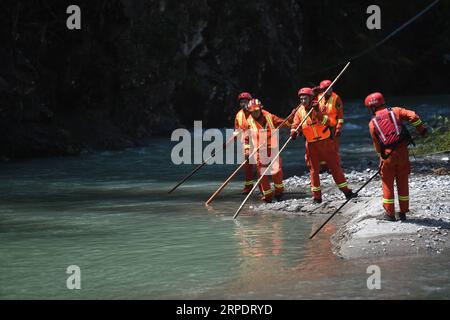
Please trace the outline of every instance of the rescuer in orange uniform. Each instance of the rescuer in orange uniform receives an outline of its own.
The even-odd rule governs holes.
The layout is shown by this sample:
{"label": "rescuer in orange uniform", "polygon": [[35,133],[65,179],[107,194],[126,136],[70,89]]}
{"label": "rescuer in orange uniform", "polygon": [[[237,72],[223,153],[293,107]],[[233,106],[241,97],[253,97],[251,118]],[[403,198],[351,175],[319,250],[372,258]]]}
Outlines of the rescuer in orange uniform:
{"label": "rescuer in orange uniform", "polygon": [[[248,127],[247,119],[250,113],[247,109],[249,103],[252,98],[251,94],[247,92],[243,92],[239,94],[237,100],[240,107],[241,108],[235,117],[235,135],[237,135],[240,131],[241,135],[241,139],[243,147],[245,153],[245,132]],[[247,162],[244,166],[245,178],[244,185],[243,194],[248,194],[252,190],[254,182],[253,180],[254,176],[254,166]]]}
{"label": "rescuer in orange uniform", "polygon": [[[340,164],[340,156],[339,152],[340,142],[340,137],[342,129],[344,122],[344,110],[342,101],[340,97],[334,92],[332,88],[326,93],[325,97],[322,98],[323,93],[329,88],[332,83],[330,80],[323,80],[318,87],[313,88],[313,92],[315,97],[317,96],[317,100],[320,101],[319,107],[321,112],[329,117],[334,126],[330,126],[331,134],[330,138],[332,139],[336,146],[336,150],[338,154],[339,162]],[[321,168],[321,172],[329,170],[325,162],[321,158],[320,164]],[[310,167],[309,160],[306,154],[305,159],[308,167]]]}
{"label": "rescuer in orange uniform", "polygon": [[394,180],[396,181],[400,210],[399,216],[400,220],[406,220],[406,213],[409,212],[409,190],[408,181],[411,170],[408,148],[408,136],[407,129],[403,127],[402,121],[409,121],[423,137],[427,134],[427,129],[415,112],[410,110],[398,107],[388,108],[385,103],[385,99],[381,93],[376,92],[369,95],[365,100],[365,104],[374,116],[369,125],[370,133],[373,139],[374,146],[380,157],[380,164],[383,194],[383,206],[385,210],[384,220],[395,221],[395,211]]}
{"label": "rescuer in orange uniform", "polygon": [[[331,133],[329,128],[336,125],[333,119],[321,112],[317,103],[312,101],[314,96],[314,91],[310,88],[301,88],[298,93],[301,105],[294,117],[294,122],[291,127],[291,136],[294,141],[300,133],[296,130],[302,121],[306,118],[301,128],[303,134],[306,140],[306,151],[310,164],[311,189],[313,194],[313,199],[314,203],[322,203],[319,170],[320,172],[320,160],[324,160],[328,166],[330,170],[335,182],[339,188],[345,195],[348,200],[357,196],[348,188],[348,184],[339,163],[338,155],[336,151],[334,142],[330,139]],[[314,109],[308,117],[306,117],[311,108]]]}
{"label": "rescuer in orange uniform", "polygon": [[[339,155],[339,149],[340,145],[339,140],[344,122],[344,107],[341,99],[331,88],[326,94],[324,98],[320,102],[320,107],[321,112],[327,114],[331,120],[332,124],[330,127],[333,140],[336,146],[336,150]],[[323,92],[328,89],[328,87],[333,83],[329,80],[325,80],[320,83],[320,90]],[[320,99],[322,95],[321,93],[318,98]]]}
{"label": "rescuer in orange uniform", "polygon": [[[282,124],[284,120],[264,110],[261,101],[254,99],[249,102],[248,109],[250,115],[247,119],[248,127],[252,140],[254,148],[262,147],[255,154],[255,158],[257,165],[257,172],[261,175],[265,171],[278,150],[278,136],[275,131]],[[270,171],[274,183],[275,191],[275,198],[280,201],[284,191],[283,178],[283,174],[281,165],[282,161],[281,157],[278,157],[277,161],[274,162]],[[262,200],[269,203],[273,200],[273,192],[266,174],[261,181],[260,185],[260,189],[263,195]],[[245,154],[247,158],[250,153],[250,144],[247,142]],[[287,122],[281,127],[289,128],[291,123]]]}

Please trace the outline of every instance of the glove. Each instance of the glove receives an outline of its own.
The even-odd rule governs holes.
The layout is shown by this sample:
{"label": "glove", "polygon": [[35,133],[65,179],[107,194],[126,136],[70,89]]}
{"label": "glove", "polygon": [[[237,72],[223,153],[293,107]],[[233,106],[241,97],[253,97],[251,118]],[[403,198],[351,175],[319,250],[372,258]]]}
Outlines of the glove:
{"label": "glove", "polygon": [[341,134],[341,128],[339,127],[337,127],[335,131],[335,132],[334,136],[337,137],[339,137]]}
{"label": "glove", "polygon": [[291,131],[290,137],[291,135],[292,140],[296,140],[298,136],[298,132],[296,131]]}

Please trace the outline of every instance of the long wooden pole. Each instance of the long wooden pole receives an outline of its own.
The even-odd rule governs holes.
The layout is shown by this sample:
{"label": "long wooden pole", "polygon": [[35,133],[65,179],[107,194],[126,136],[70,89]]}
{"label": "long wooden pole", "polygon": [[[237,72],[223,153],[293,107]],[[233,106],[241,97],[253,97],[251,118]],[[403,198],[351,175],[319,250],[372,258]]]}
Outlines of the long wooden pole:
{"label": "long wooden pole", "polygon": [[[292,139],[292,137],[289,137],[285,144],[283,146],[271,162],[266,169],[260,176],[256,184],[255,184],[250,192],[244,200],[236,212],[233,217],[233,219],[236,219],[239,214],[252,194],[271,167],[273,163],[277,160],[282,152],[287,146]],[[332,83],[322,95],[318,102],[316,103],[320,103],[320,101],[324,98],[326,94],[338,80],[341,76],[346,70],[349,66],[351,62],[348,62],[346,65]],[[315,108],[311,108],[307,115],[303,118],[301,122],[297,127],[295,131],[298,131],[314,109]]]}
{"label": "long wooden pole", "polygon": [[[269,141],[273,134],[272,132],[271,134],[267,140],[262,144],[255,149],[244,162],[240,165],[237,168],[222,184],[210,197],[205,203],[206,206],[208,206],[221,192],[235,176],[240,170],[249,160],[255,153]],[[275,131],[282,127],[295,113],[298,109],[301,106],[297,106],[291,113],[288,117],[284,119],[284,121],[277,127]]]}
{"label": "long wooden pole", "polygon": [[[191,177],[204,166],[205,166],[206,163],[215,156],[215,151],[214,151],[209,158],[205,160],[186,176],[170,190],[168,192],[169,194],[176,190],[176,189]],[[240,131],[237,135],[233,135],[228,141],[223,144],[223,148],[225,149],[228,144],[240,135],[242,131]]]}
{"label": "long wooden pole", "polygon": [[[309,238],[310,239],[312,239],[315,235],[319,233],[324,226],[344,207],[344,206],[353,199],[352,198],[348,199],[331,215],[326,220]],[[381,169],[379,169],[368,181],[356,191],[355,194],[357,194],[366,186],[380,173]]]}

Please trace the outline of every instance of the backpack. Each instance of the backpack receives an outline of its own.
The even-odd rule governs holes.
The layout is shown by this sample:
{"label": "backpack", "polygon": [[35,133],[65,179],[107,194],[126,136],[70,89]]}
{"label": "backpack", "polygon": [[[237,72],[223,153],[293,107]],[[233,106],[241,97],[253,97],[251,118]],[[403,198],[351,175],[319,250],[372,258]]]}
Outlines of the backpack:
{"label": "backpack", "polygon": [[401,129],[402,127],[401,122],[398,122],[392,110],[389,108],[382,111],[382,112],[377,115],[373,117],[372,121],[374,125],[376,134],[379,141],[381,147],[385,149],[394,147],[396,145],[400,142],[402,138]]}

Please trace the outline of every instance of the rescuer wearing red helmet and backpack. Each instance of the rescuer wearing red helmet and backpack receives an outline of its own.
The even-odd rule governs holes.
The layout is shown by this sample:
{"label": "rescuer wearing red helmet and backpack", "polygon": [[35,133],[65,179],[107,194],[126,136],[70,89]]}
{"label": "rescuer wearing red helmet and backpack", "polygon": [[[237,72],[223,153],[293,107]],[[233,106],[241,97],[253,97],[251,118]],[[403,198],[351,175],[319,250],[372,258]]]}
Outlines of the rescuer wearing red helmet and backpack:
{"label": "rescuer wearing red helmet and backpack", "polygon": [[385,210],[384,219],[390,221],[396,221],[395,216],[395,212],[394,179],[396,182],[400,209],[399,220],[406,220],[406,213],[409,212],[409,190],[408,181],[411,168],[408,149],[409,137],[406,127],[403,126],[402,121],[409,121],[423,137],[427,134],[427,129],[417,114],[413,111],[404,108],[396,107],[391,108],[386,106],[384,97],[381,93],[375,92],[366,97],[365,104],[373,115],[373,117],[369,124],[370,133],[376,150],[380,156],[380,164],[383,193],[383,206]]}
{"label": "rescuer wearing red helmet and backpack", "polygon": [[[247,118],[249,117],[250,113],[247,108],[249,103],[252,98],[251,94],[247,92],[242,92],[237,96],[237,101],[241,109],[238,112],[235,117],[235,135],[241,130],[242,135],[241,140],[243,144],[244,154],[249,151],[247,147],[246,149],[245,142],[246,138],[245,133],[248,127]],[[244,165],[245,177],[243,194],[248,194],[252,190],[254,182],[253,180],[254,172],[254,165],[252,165],[248,162]],[[248,156],[248,154],[245,155]]]}
{"label": "rescuer wearing red helmet and backpack", "polygon": [[[301,88],[298,93],[301,105],[295,115],[294,122],[291,127],[291,136],[294,141],[299,134],[296,130],[302,121],[306,118],[302,125],[301,129],[306,140],[306,152],[310,167],[311,187],[314,203],[322,203],[322,198],[319,173],[320,171],[320,161],[324,160],[328,166],[335,182],[348,200],[357,196],[348,188],[348,184],[343,172],[339,164],[339,159],[334,142],[330,139],[331,133],[329,128],[336,125],[335,121],[320,110],[316,101],[313,102],[314,92],[312,88]],[[307,115],[311,108],[315,108],[308,117]]]}

